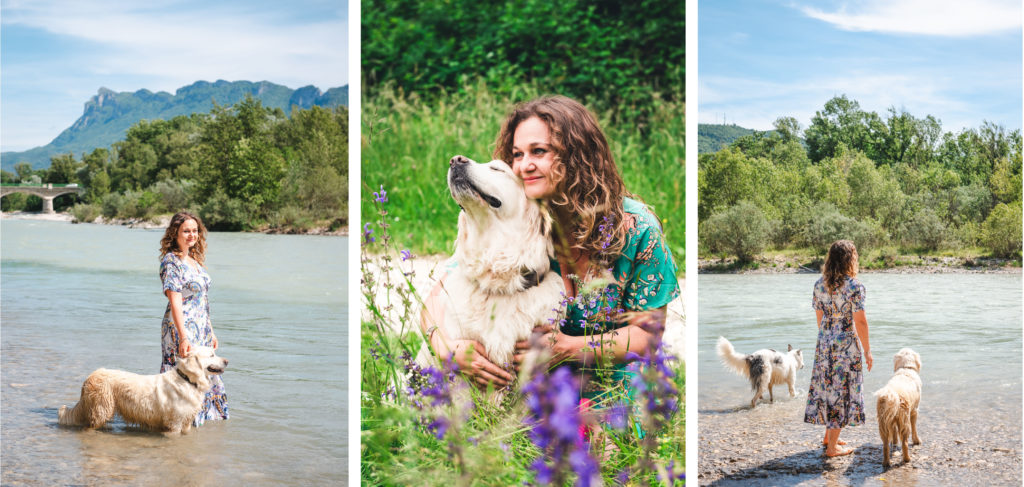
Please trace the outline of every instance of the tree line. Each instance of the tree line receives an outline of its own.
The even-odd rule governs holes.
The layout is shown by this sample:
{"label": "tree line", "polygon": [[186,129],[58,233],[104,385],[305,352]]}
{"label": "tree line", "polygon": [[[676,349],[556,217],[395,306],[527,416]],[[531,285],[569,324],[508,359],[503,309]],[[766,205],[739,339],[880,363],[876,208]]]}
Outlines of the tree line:
{"label": "tree line", "polygon": [[[219,230],[248,230],[269,227],[290,231],[324,226],[335,227],[347,224],[348,133],[347,107],[328,109],[315,106],[307,110],[293,108],[290,119],[281,109],[265,108],[259,100],[249,97],[233,106],[216,106],[208,113],[178,116],[168,120],[143,120],[130,127],[124,139],[113,144],[111,148],[98,148],[78,159],[71,153],[54,156],[48,169],[33,170],[27,162],[14,165],[15,173],[2,171],[3,182],[77,183],[88,189],[84,196],[59,197],[54,203],[57,208],[69,208],[79,221],[94,221],[97,217],[147,219],[186,208],[200,215],[208,227]],[[3,198],[3,211],[40,209],[41,200],[33,195],[13,194]]]}
{"label": "tree line", "polygon": [[699,231],[702,254],[729,254],[747,262],[768,249],[810,249],[819,254],[834,240],[848,237],[861,249],[882,249],[921,252],[981,248],[996,256],[1020,258],[1022,242],[1022,142],[1020,130],[1009,131],[991,122],[956,132],[943,132],[939,120],[930,115],[920,118],[891,107],[884,116],[861,109],[859,103],[843,95],[829,99],[804,131],[794,117],[780,117],[771,133],[755,131],[717,152],[699,156]]}

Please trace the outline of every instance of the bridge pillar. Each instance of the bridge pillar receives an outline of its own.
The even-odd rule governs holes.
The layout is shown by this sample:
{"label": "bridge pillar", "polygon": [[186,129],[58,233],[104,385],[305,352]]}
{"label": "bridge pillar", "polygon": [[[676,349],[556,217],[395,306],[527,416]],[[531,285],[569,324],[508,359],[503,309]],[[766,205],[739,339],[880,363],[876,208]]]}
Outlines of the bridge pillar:
{"label": "bridge pillar", "polygon": [[55,197],[51,196],[52,197],[48,197],[42,196],[43,204],[43,213],[51,214],[55,213],[53,205],[53,201]]}

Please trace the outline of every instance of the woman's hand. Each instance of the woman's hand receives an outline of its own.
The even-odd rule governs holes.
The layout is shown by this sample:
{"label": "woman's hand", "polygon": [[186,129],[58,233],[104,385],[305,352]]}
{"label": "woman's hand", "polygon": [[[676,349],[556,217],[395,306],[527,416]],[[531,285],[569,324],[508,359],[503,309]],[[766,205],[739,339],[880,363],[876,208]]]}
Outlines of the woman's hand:
{"label": "woman's hand", "polygon": [[188,339],[180,339],[178,345],[179,357],[187,357],[191,354],[192,350],[192,346]]}
{"label": "woman's hand", "polygon": [[865,354],[864,359],[867,366],[867,370],[870,372],[872,368],[873,364],[873,357],[870,351],[866,351]]}
{"label": "woman's hand", "polygon": [[461,372],[471,377],[470,381],[483,388],[492,383],[498,388],[507,386],[514,378],[511,374],[492,362],[483,354],[484,348],[480,343],[474,340],[454,340],[452,349],[454,353],[453,357]]}
{"label": "woman's hand", "polygon": [[[550,350],[551,354],[550,362],[554,364],[569,361],[583,361],[584,337],[571,336],[560,332],[550,325],[540,325],[534,328],[533,333],[540,336],[534,339],[542,346]],[[516,342],[513,360],[518,371],[531,347],[531,339]]]}
{"label": "woman's hand", "polygon": [[212,346],[213,349],[217,349],[218,347],[218,340],[215,334],[211,332]]}

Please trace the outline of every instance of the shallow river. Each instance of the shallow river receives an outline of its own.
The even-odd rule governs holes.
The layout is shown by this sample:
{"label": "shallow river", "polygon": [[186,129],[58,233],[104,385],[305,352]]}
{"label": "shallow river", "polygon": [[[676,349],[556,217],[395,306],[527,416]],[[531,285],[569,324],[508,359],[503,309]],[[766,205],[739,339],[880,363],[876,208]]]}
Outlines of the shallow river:
{"label": "shallow river", "polygon": [[127,426],[118,418],[102,430],[90,431],[57,426],[57,409],[77,402],[82,381],[96,367],[116,368],[143,374],[157,374],[160,364],[160,321],[167,303],[158,275],[160,230],[7,219],[0,224],[0,314],[2,457],[3,485],[215,485],[344,484],[347,477],[347,239],[343,237],[286,236],[230,233],[211,233],[207,261],[212,280],[210,293],[212,322],[221,345],[217,353],[231,360],[224,377],[231,417],[227,422],[209,422],[186,436],[172,438]]}
{"label": "shallow river", "polygon": [[[1020,485],[1020,455],[1022,416],[1022,274],[867,274],[859,276],[867,291],[866,309],[875,368],[864,375],[866,425],[842,430],[856,450],[854,460],[822,462],[815,446],[825,429],[803,423],[803,412],[813,364],[816,335],[811,297],[817,274],[775,275],[701,275],[699,281],[698,371],[699,377],[700,470],[705,479],[716,479],[715,485],[749,484],[784,485],[819,482],[822,475],[839,475],[839,484],[882,483],[894,482],[910,485],[956,480],[969,484]],[[902,347],[911,347],[921,355],[923,387],[919,428],[924,445],[911,449],[918,462],[883,474],[873,392],[883,387],[893,373],[893,355]],[[715,353],[718,336],[726,336],[741,354],[765,348],[785,351],[788,344],[803,349],[805,366],[797,375],[798,398],[790,399],[786,386],[775,386],[775,404],[762,403],[753,411],[748,404],[752,396],[748,381],[726,370]]]}

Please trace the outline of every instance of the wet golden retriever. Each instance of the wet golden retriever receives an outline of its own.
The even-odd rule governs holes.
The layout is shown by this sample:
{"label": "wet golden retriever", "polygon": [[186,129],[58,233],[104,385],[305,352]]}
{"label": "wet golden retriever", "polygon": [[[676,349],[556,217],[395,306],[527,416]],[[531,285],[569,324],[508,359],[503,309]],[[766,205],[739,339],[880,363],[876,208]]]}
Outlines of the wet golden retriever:
{"label": "wet golden retriever", "polygon": [[920,355],[909,348],[903,348],[894,356],[894,375],[883,388],[873,393],[877,398],[877,417],[880,435],[883,445],[883,466],[888,467],[890,463],[890,445],[899,442],[901,445],[904,463],[910,463],[908,438],[912,438],[913,445],[921,444],[916,427],[921,396],[922,383],[919,374],[921,367]]}
{"label": "wet golden retriever", "polygon": [[228,363],[227,359],[217,356],[211,347],[195,347],[188,357],[178,358],[175,368],[157,375],[141,375],[119,370],[99,369],[90,374],[83,384],[79,402],[73,407],[62,406],[58,412],[59,424],[71,426],[77,425],[94,428],[102,426],[116,414],[120,414],[126,423],[134,424],[165,433],[188,433],[211,385],[209,375],[222,373]]}

